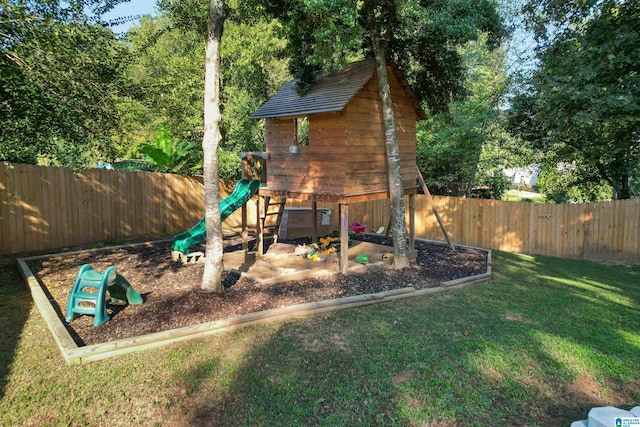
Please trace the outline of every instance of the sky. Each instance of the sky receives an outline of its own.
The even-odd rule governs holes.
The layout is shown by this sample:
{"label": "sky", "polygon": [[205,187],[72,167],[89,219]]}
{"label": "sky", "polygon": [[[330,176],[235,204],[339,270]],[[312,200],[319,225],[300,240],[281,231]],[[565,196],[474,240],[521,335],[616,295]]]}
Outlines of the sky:
{"label": "sky", "polygon": [[[103,20],[108,21],[112,19],[130,16],[140,15],[140,16],[149,14],[154,16],[156,13],[156,0],[131,0],[118,5],[108,13],[102,16]],[[113,27],[112,30],[117,33],[123,33],[129,30],[133,26],[137,24],[137,20]]]}

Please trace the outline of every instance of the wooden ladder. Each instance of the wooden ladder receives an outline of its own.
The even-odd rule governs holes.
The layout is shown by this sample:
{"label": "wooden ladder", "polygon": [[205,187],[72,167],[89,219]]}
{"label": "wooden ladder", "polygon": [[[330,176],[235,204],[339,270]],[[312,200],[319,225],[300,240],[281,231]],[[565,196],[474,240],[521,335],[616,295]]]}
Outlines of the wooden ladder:
{"label": "wooden ladder", "polygon": [[[271,235],[273,239],[273,243],[277,243],[278,236],[281,223],[287,199],[284,197],[277,197],[278,201],[274,201],[270,196],[265,196],[264,211],[261,218],[262,220],[262,229],[266,233]],[[267,218],[275,215],[277,215],[275,223],[271,224],[266,224]],[[270,213],[269,208],[272,206],[278,206],[277,210],[271,211]]]}

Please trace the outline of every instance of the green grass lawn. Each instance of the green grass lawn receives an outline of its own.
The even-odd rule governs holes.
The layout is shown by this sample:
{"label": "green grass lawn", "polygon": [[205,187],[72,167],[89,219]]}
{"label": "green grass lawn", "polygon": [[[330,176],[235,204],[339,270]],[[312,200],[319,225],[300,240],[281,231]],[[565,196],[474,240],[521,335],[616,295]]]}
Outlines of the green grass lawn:
{"label": "green grass lawn", "polygon": [[585,418],[590,407],[609,405],[627,408],[640,403],[640,267],[611,266],[590,262],[494,252],[494,280],[445,293],[338,312],[324,316],[251,327],[232,333],[79,366],[66,366],[14,267],[5,265],[0,272],[0,319],[2,326],[0,349],[0,425],[222,425],[324,425],[331,426],[372,425],[516,425],[567,425],[572,421]]}
{"label": "green grass lawn", "polygon": [[512,189],[506,192],[503,196],[502,200],[507,201],[526,202],[530,202],[545,203],[546,199],[545,195],[528,191],[520,191]]}

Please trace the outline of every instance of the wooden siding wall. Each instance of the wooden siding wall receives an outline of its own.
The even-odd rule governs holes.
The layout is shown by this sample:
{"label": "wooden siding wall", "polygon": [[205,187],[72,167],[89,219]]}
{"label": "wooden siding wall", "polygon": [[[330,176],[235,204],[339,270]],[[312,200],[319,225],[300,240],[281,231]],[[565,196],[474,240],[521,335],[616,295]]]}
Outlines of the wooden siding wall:
{"label": "wooden siding wall", "polygon": [[[275,190],[286,190],[311,194],[325,193],[343,195],[369,194],[388,190],[386,145],[381,103],[379,95],[377,78],[373,78],[351,101],[343,112],[322,113],[309,116],[309,147],[299,147],[299,152],[295,154],[289,153],[289,147],[296,144],[294,118],[267,119],[265,125],[267,150],[270,154],[267,171],[267,188]],[[395,110],[404,186],[408,188],[415,187],[416,142],[416,114],[414,106],[391,72],[389,77]]]}
{"label": "wooden siding wall", "polygon": [[267,185],[268,189],[288,190],[312,194],[317,193],[323,193],[344,194],[346,179],[345,141],[346,123],[342,113],[324,113],[310,116],[309,125],[309,147],[299,147],[299,153],[289,153],[289,147],[295,145],[294,124],[294,118],[274,119],[267,119],[265,124],[267,150],[271,156],[267,166]]}
{"label": "wooden siding wall", "polygon": [[[91,170],[75,176],[71,170],[64,168],[0,164],[0,253],[7,254],[49,250],[96,242],[154,235],[171,235],[188,229],[200,219],[204,212],[203,186],[198,178],[155,173]],[[454,243],[522,253],[551,255],[560,257],[623,261],[640,264],[640,199],[583,204],[550,205],[534,203],[512,202],[434,196],[434,200]],[[388,199],[350,204],[349,220],[367,224],[370,230],[387,227],[389,219]],[[416,237],[444,241],[441,231],[425,197],[418,194],[416,205]],[[318,207],[332,209],[331,230],[338,230],[340,221],[336,204],[318,202]],[[224,221],[223,227],[238,227],[241,223],[241,209]],[[248,204],[250,224],[256,224],[255,196]],[[220,188],[223,197],[231,192],[235,182],[222,182]],[[310,207],[310,202],[288,200],[288,207]]]}
{"label": "wooden siding wall", "polygon": [[[348,194],[361,194],[388,190],[387,161],[384,122],[382,114],[382,105],[379,94],[377,78],[373,78],[365,86],[352,100],[346,107],[347,139],[347,146],[344,154],[347,160],[348,181],[347,188]],[[400,154],[404,188],[415,186],[416,144],[416,122],[417,118],[414,106],[392,73],[388,73],[395,114],[397,134]]]}

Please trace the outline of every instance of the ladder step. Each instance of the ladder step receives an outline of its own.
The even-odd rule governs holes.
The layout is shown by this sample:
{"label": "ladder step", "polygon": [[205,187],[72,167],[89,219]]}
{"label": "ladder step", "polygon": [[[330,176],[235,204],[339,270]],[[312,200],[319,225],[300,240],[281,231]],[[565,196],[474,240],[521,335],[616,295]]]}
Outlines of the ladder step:
{"label": "ladder step", "polygon": [[73,295],[76,297],[80,300],[91,301],[96,301],[98,297],[99,293],[81,292],[77,292]]}
{"label": "ladder step", "polygon": [[73,312],[78,314],[95,315],[95,307],[79,307],[77,306],[73,308]]}
{"label": "ladder step", "polygon": [[[270,197],[265,197],[265,205],[264,213],[261,214],[262,226],[262,230],[269,234],[273,234],[274,242],[277,237],[282,221],[283,215],[285,210],[287,199],[286,197],[276,197],[278,198],[277,202]],[[267,217],[272,217],[276,216],[275,223],[271,224],[265,224]],[[268,208],[272,206],[278,206],[274,209],[270,213]]]}

